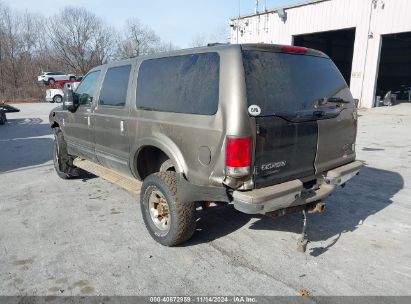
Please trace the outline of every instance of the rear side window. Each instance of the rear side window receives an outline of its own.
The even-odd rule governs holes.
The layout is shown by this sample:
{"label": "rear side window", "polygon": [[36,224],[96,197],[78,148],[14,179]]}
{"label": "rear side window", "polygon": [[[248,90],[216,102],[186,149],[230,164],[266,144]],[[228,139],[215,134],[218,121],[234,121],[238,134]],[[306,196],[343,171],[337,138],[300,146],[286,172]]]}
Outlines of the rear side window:
{"label": "rear side window", "polygon": [[131,69],[131,65],[124,65],[126,66],[121,66],[109,68],[106,73],[101,90],[99,100],[99,105],[118,107],[123,107],[126,101],[129,78]]}
{"label": "rear side window", "polygon": [[184,113],[208,115],[212,115],[217,113],[219,93],[219,55],[216,53],[203,53],[201,54],[196,54],[162,58],[146,60],[140,66],[137,85],[136,99],[137,107],[141,109],[180,113]]}
{"label": "rear side window", "polygon": [[347,87],[344,79],[339,71],[332,61],[327,58],[303,55],[257,51],[243,51],[243,60],[246,78],[247,98],[249,105],[258,105],[261,109],[261,115],[274,115],[284,113],[291,113],[311,109],[316,101],[334,96]]}

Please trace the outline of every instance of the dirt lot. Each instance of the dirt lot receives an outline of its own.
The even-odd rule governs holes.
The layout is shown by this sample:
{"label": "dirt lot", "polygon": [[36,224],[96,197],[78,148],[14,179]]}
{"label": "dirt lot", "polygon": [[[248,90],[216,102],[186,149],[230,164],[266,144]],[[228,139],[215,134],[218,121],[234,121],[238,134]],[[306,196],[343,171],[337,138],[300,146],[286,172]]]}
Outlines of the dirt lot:
{"label": "dirt lot", "polygon": [[404,104],[390,108],[381,108],[360,112],[357,152],[358,158],[368,162],[360,175],[328,199],[327,210],[324,215],[310,215],[308,232],[311,240],[306,255],[296,252],[296,241],[301,228],[300,215],[291,215],[275,220],[238,213],[231,207],[218,207],[199,212],[198,230],[191,241],[179,248],[165,248],[153,241],[146,232],[140,213],[137,197],[99,178],[62,181],[54,172],[51,160],[52,135],[47,123],[48,112],[54,106],[49,104],[20,104],[21,113],[10,114],[8,124],[0,127],[0,295],[207,295],[296,295],[300,289],[307,289],[314,295],[411,295],[411,244],[410,240],[411,196],[411,104]]}

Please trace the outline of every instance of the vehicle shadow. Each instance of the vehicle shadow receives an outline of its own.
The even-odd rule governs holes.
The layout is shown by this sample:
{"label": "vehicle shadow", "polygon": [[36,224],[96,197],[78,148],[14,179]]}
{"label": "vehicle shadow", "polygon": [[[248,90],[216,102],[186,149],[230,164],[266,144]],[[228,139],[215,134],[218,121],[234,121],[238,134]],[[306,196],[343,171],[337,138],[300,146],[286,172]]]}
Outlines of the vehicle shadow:
{"label": "vehicle shadow", "polygon": [[[21,119],[9,119],[7,124],[0,128],[0,173],[17,170],[21,168],[40,165],[52,160],[52,145],[54,140],[52,136],[53,132],[49,124],[45,124],[41,118],[23,118]],[[79,176],[72,179],[80,179],[84,182],[96,178],[94,174],[81,170]]]}
{"label": "vehicle shadow", "polygon": [[[343,233],[354,231],[359,228],[368,217],[382,210],[392,203],[392,197],[404,187],[404,181],[401,175],[395,172],[368,167],[364,167],[360,172],[344,189],[340,188],[333,193],[326,201],[327,205],[326,211],[322,214],[308,214],[308,238],[313,242],[330,240],[327,246],[310,248],[310,255],[315,256],[321,255],[334,245]],[[198,224],[199,230],[186,245],[191,246],[199,243],[212,241],[233,232],[247,224],[254,217],[259,219],[252,223],[249,229],[258,230],[275,230],[300,234],[302,230],[302,224],[301,213],[292,214],[274,219],[264,216],[252,216],[236,212],[232,206],[226,207],[222,206],[201,212]]]}
{"label": "vehicle shadow", "polygon": [[52,131],[49,125],[43,123],[42,119],[38,118],[26,118],[22,119],[9,119],[7,123],[0,128],[0,173],[19,169],[24,167],[40,165],[52,159],[51,154],[51,148],[53,140],[51,136]]}
{"label": "vehicle shadow", "polygon": [[253,216],[236,211],[233,206],[222,203],[214,207],[208,208],[205,210],[197,210],[197,225],[195,234],[190,240],[180,245],[181,247],[192,246],[213,241],[214,240],[225,236],[241,228],[249,222],[253,217]]}

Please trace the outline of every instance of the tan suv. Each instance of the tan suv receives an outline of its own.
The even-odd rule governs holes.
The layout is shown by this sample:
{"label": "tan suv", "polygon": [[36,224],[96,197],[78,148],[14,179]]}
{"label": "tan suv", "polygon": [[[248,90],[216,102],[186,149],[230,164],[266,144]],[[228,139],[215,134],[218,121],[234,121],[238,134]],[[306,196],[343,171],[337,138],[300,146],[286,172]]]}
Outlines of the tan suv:
{"label": "tan suv", "polygon": [[232,203],[236,209],[249,214],[283,214],[291,211],[314,208],[336,188],[358,173],[362,163],[355,160],[355,147],[357,116],[354,100],[342,76],[332,61],[322,52],[299,47],[261,44],[221,45],[177,51],[114,62],[94,68],[87,74],[74,92],[68,91],[63,106],[51,111],[50,122],[55,131],[54,159],[56,171],[60,177],[67,178],[79,174],[72,161],[77,157],[87,159],[115,171],[143,181],[140,201],[144,221],[152,237],[163,245],[172,246],[188,240],[194,234],[196,222],[196,202],[219,202]]}

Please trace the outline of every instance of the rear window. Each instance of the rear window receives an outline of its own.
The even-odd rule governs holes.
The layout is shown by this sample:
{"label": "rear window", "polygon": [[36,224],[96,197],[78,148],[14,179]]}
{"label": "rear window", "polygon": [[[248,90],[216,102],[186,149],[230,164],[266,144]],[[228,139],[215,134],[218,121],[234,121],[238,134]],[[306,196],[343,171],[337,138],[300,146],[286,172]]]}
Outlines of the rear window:
{"label": "rear window", "polygon": [[261,109],[261,116],[274,115],[282,113],[291,113],[305,110],[313,108],[314,103],[320,99],[332,97],[347,87],[344,79],[339,71],[332,61],[328,58],[293,54],[256,51],[243,51],[243,61],[246,78],[246,84],[248,105],[258,105]]}
{"label": "rear window", "polygon": [[180,113],[186,113],[208,115],[212,115],[216,113],[218,107],[219,87],[219,55],[216,53],[204,53],[198,54],[169,57],[146,60],[140,66],[137,84],[136,101],[138,109],[151,110]]}

